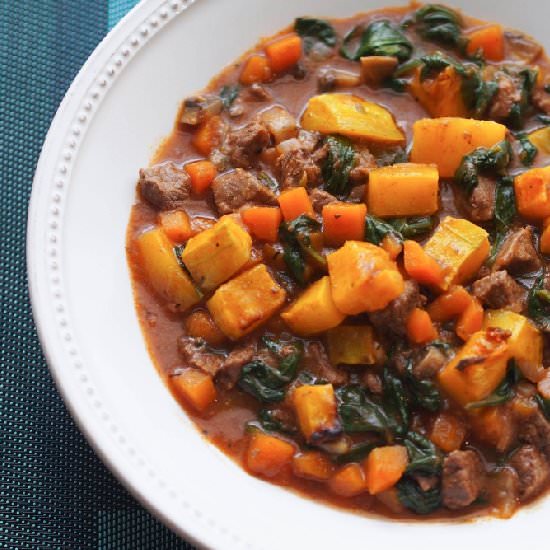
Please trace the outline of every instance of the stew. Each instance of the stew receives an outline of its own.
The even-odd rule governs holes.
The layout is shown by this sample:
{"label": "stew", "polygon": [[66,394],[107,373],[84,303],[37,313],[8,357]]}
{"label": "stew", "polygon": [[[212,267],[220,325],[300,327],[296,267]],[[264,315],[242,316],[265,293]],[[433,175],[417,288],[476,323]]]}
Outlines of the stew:
{"label": "stew", "polygon": [[262,42],[215,78],[204,91],[183,101],[172,132],[159,148],[151,165],[141,170],[126,242],[138,314],[153,360],[175,396],[207,438],[254,475],[345,508],[399,518],[441,518],[480,515],[511,516],[518,507],[545,493],[550,483],[550,205],[550,64],[539,43],[519,32],[475,20],[440,4],[381,10],[342,20],[298,18],[291,27]]}

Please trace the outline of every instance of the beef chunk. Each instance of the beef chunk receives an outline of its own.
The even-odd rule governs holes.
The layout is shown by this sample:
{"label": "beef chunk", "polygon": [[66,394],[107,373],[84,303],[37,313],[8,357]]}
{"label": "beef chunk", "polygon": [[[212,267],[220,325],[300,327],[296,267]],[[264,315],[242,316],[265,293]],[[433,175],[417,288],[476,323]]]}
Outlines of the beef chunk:
{"label": "beef chunk", "polygon": [[352,184],[359,184],[363,183],[367,180],[371,170],[377,167],[376,159],[365,146],[356,151],[355,158],[355,166],[350,170],[349,177]]}
{"label": "beef chunk", "polygon": [[505,308],[518,313],[522,311],[525,305],[526,295],[526,290],[522,287],[505,271],[497,271],[478,280],[473,283],[472,290],[473,294],[485,305],[493,309]]}
{"label": "beef chunk", "polygon": [[411,280],[405,281],[404,291],[399,296],[389,303],[387,307],[381,310],[369,314],[369,318],[371,322],[378,331],[384,334],[389,334],[396,337],[402,337],[406,336],[406,322],[412,310],[422,304],[422,298],[419,292],[418,284]]}
{"label": "beef chunk", "polygon": [[537,88],[533,91],[532,98],[533,104],[540,110],[547,114],[550,114],[550,94],[543,88]]}
{"label": "beef chunk", "polygon": [[243,206],[247,204],[253,203],[275,205],[277,202],[275,194],[266,186],[261,183],[254,175],[242,169],[238,168],[237,169],[217,176],[212,183],[212,188],[214,197],[214,201],[220,214],[228,214],[237,211]]}
{"label": "beef chunk", "polygon": [[243,366],[253,360],[256,354],[257,346],[255,341],[251,341],[237,346],[231,351],[225,359],[217,372],[217,381],[224,387],[228,389],[234,387],[238,380]]}
{"label": "beef chunk", "polygon": [[471,204],[470,215],[473,222],[484,222],[492,220],[494,216],[495,207],[496,185],[495,181],[489,177],[480,176],[478,179],[478,184],[474,189],[470,197],[470,206]]}
{"label": "beef chunk", "polygon": [[181,207],[189,196],[190,192],[190,179],[186,171],[172,162],[156,165],[140,170],[139,189],[142,197],[155,207],[161,210],[169,210]]}
{"label": "beef chunk", "polygon": [[283,152],[276,160],[276,168],[278,172],[282,189],[306,185],[314,185],[319,182],[321,174],[321,170],[314,157],[307,151],[300,147]]}
{"label": "beef chunk", "polygon": [[359,184],[352,188],[348,197],[348,202],[359,203],[363,202],[365,197],[366,189],[366,184]]}
{"label": "beef chunk", "polygon": [[519,480],[519,496],[522,501],[527,500],[537,494],[543,489],[550,474],[550,468],[544,456],[534,447],[530,445],[525,445],[515,452],[510,460],[511,466],[515,469],[518,474]]}
{"label": "beef chunk", "polygon": [[447,364],[447,358],[441,350],[433,346],[430,345],[419,360],[414,363],[412,370],[414,376],[419,379],[427,379],[432,378]]}
{"label": "beef chunk", "polygon": [[506,73],[499,72],[498,79],[498,88],[489,109],[488,113],[490,118],[500,120],[506,119],[510,114],[513,106],[521,100],[521,91],[514,78]]}
{"label": "beef chunk", "polygon": [[229,135],[227,141],[227,148],[230,159],[233,165],[244,168],[250,167],[254,162],[258,154],[266,147],[270,144],[270,134],[266,127],[261,122],[253,121],[244,126],[233,130]]}
{"label": "beef chunk", "polygon": [[363,377],[363,382],[370,392],[374,394],[381,395],[383,392],[383,383],[381,377],[376,373],[368,370]]}
{"label": "beef chunk", "polygon": [[504,269],[512,273],[522,273],[536,271],[541,267],[541,262],[534,247],[532,231],[531,227],[525,227],[521,229],[513,231],[504,241],[496,257],[493,268],[494,271]]}
{"label": "beef chunk", "polygon": [[178,349],[186,363],[186,366],[191,366],[199,369],[214,377],[222,366],[224,359],[223,355],[214,353],[203,339],[184,335],[178,339]]}
{"label": "beef chunk", "polygon": [[521,441],[532,445],[544,452],[550,460],[550,423],[541,411],[537,409],[533,414],[519,423],[519,432],[518,436]]}
{"label": "beef chunk", "polygon": [[315,188],[310,191],[310,198],[314,211],[318,213],[321,213],[324,206],[332,203],[337,201],[336,197],[329,193],[319,188]]}
{"label": "beef chunk", "polygon": [[348,379],[347,373],[332,365],[327,355],[323,344],[319,342],[310,342],[306,347],[304,355],[304,368],[316,376],[332,384],[339,385],[346,383]]}
{"label": "beef chunk", "polygon": [[465,507],[469,505],[477,499],[481,491],[484,479],[484,467],[477,453],[471,450],[462,451],[458,450],[452,452],[445,457],[443,466],[442,485],[442,495],[443,505],[450,509],[457,509]]}
{"label": "beef chunk", "polygon": [[507,57],[519,61],[524,64],[528,65],[534,63],[541,54],[543,50],[541,45],[526,35],[513,31],[506,31],[505,35],[507,47]]}

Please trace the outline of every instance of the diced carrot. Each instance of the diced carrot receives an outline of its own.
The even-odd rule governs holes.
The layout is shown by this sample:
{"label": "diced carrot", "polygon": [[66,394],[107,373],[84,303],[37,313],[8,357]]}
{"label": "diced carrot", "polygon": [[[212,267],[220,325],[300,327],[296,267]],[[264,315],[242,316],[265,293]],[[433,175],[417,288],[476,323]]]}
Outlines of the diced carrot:
{"label": "diced carrot", "polygon": [[444,272],[440,265],[431,257],[426,253],[420,244],[412,240],[407,240],[404,244],[404,263],[405,269],[410,277],[422,284],[429,285],[440,285],[443,280]]}
{"label": "diced carrot", "polygon": [[355,496],[367,490],[364,470],[358,463],[351,463],[346,465],[336,472],[330,479],[328,483],[331,490],[340,496],[349,497]]}
{"label": "diced carrot", "polygon": [[255,206],[247,209],[241,212],[241,218],[250,230],[253,235],[259,239],[268,242],[276,242],[278,239],[278,231],[281,220],[281,210],[277,207]]}
{"label": "diced carrot", "polygon": [[482,305],[476,298],[472,297],[470,303],[464,311],[460,315],[457,321],[455,329],[456,333],[462,340],[466,341],[474,333],[481,330],[483,324],[484,312]]}
{"label": "diced carrot", "polygon": [[406,469],[408,464],[408,453],[406,447],[399,445],[378,447],[372,450],[364,461],[363,466],[365,471],[366,483],[369,493],[373,495],[387,490],[395,485],[402,476]]}
{"label": "diced carrot", "polygon": [[501,25],[494,24],[479,29],[472,32],[468,35],[469,40],[466,49],[467,54],[471,56],[475,54],[480,49],[486,59],[492,61],[502,61],[504,58],[504,34]]}
{"label": "diced carrot", "polygon": [[403,246],[399,240],[390,234],[387,234],[383,239],[380,245],[389,255],[390,259],[395,260],[403,250]]}
{"label": "diced carrot", "polygon": [[197,338],[201,338],[209,344],[215,346],[223,344],[226,340],[225,336],[217,326],[208,312],[203,310],[199,310],[190,314],[185,321],[185,327],[188,335]]}
{"label": "diced carrot", "polygon": [[307,451],[294,456],[293,461],[293,470],[295,475],[299,477],[321,481],[329,480],[334,470],[334,466],[327,457],[320,452],[316,451]]}
{"label": "diced carrot", "polygon": [[410,341],[415,344],[420,344],[429,342],[437,338],[438,333],[432,322],[432,321],[428,313],[424,310],[416,307],[409,316],[407,320],[407,334]]}
{"label": "diced carrot", "polygon": [[287,221],[291,221],[299,216],[303,214],[313,216],[313,208],[306,189],[302,187],[294,187],[281,193],[278,198],[283,218]]}
{"label": "diced carrot", "polygon": [[466,435],[466,431],[464,423],[455,416],[449,413],[443,412],[436,417],[428,437],[434,444],[445,452],[451,452],[460,448]]}
{"label": "diced carrot", "polygon": [[186,242],[193,234],[189,218],[186,212],[182,210],[175,210],[173,211],[167,211],[159,213],[159,223],[167,237],[175,242]]}
{"label": "diced carrot", "polygon": [[300,37],[294,33],[278,39],[265,47],[265,51],[270,63],[271,68],[276,74],[289,69],[297,63],[301,56],[302,52],[302,42]]}
{"label": "diced carrot", "polygon": [[200,125],[193,138],[192,143],[199,152],[205,156],[208,156],[215,147],[220,144],[223,124],[221,117],[216,115],[209,118]]}
{"label": "diced carrot", "polygon": [[269,81],[272,75],[271,69],[267,57],[256,54],[249,57],[245,63],[239,78],[240,82],[244,85],[249,85],[255,83],[259,83]]}
{"label": "diced carrot", "polygon": [[169,378],[169,383],[177,397],[182,398],[191,405],[199,412],[204,412],[207,408],[216,398],[216,390],[211,377],[202,371],[194,369],[186,369],[177,375]]}
{"label": "diced carrot", "polygon": [[282,471],[285,467],[291,463],[295,450],[294,445],[277,437],[257,431],[251,436],[246,455],[246,466],[250,472],[267,477],[273,477]]}
{"label": "diced carrot", "polygon": [[217,169],[213,163],[207,160],[200,160],[185,165],[185,168],[190,177],[193,191],[197,194],[203,193],[211,184],[217,173]]}
{"label": "diced carrot", "polygon": [[444,294],[435,299],[432,303],[427,306],[427,310],[432,320],[436,322],[445,322],[460,314],[470,305],[472,298],[470,294],[461,286],[453,286]]}
{"label": "diced carrot", "polygon": [[364,203],[354,204],[334,202],[323,206],[322,212],[323,222],[323,235],[328,246],[338,246],[343,244],[348,240],[354,240],[359,241],[364,240],[365,226],[365,219],[367,211],[367,207]]}

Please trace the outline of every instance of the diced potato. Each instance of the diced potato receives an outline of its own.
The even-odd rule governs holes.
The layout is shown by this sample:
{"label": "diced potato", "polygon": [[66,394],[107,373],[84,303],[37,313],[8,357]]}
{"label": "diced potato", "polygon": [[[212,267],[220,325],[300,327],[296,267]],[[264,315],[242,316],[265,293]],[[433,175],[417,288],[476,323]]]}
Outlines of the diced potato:
{"label": "diced potato", "polygon": [[332,364],[347,364],[351,365],[362,364],[366,364],[371,365],[377,363],[382,353],[379,343],[375,340],[374,331],[372,327],[368,325],[351,325],[347,326],[340,326],[332,329],[327,332],[328,355]]}
{"label": "diced potato", "polygon": [[331,477],[328,483],[330,488],[335,494],[346,497],[350,497],[358,495],[366,491],[367,489],[364,470],[358,463],[351,463],[344,466]]}
{"label": "diced potato", "polygon": [[487,311],[484,322],[484,328],[495,327],[510,331],[511,335],[508,341],[508,345],[510,354],[516,361],[518,366],[525,377],[535,383],[542,379],[545,371],[542,364],[543,344],[542,336],[540,332],[536,327],[527,317],[511,311],[502,309]]}
{"label": "diced potato", "polygon": [[401,294],[404,289],[403,277],[385,250],[370,243],[351,241],[347,241],[343,247],[327,256],[327,260],[333,300],[339,310],[350,315],[382,309],[391,301]]}
{"label": "diced potato", "polygon": [[249,261],[252,245],[252,239],[246,230],[231,216],[224,216],[212,227],[196,235],[189,240],[182,254],[182,260],[193,278],[198,283],[200,287],[206,290],[213,290],[232,276]]}
{"label": "diced potato", "polygon": [[302,118],[301,125],[305,130],[316,131],[326,134],[338,134],[366,139],[370,141],[388,144],[400,144],[404,142],[405,136],[396,123],[391,113],[380,105],[366,101],[356,96],[348,94],[329,93],[315,96],[310,99]]}
{"label": "diced potato", "polygon": [[529,139],[533,145],[537,148],[539,152],[546,155],[550,155],[550,126],[546,126],[529,134]]}
{"label": "diced potato", "polygon": [[550,216],[550,165],[543,168],[534,168],[523,173],[515,177],[514,184],[517,210],[525,217],[539,220]]}
{"label": "diced potato", "polygon": [[429,215],[437,212],[438,208],[439,177],[437,167],[433,165],[429,165],[409,163],[402,163],[370,170],[367,194],[367,203],[370,212],[378,217]]}
{"label": "diced potato", "polygon": [[374,495],[387,490],[395,485],[402,476],[406,469],[408,464],[408,453],[406,447],[399,445],[392,445],[374,448],[365,460],[363,466],[365,470],[365,477],[368,490],[370,494]]}
{"label": "diced potato", "polygon": [[475,275],[489,254],[490,248],[487,231],[465,219],[459,219],[448,216],[441,223],[425,245],[424,250],[430,256],[444,269],[444,278],[440,286],[440,290],[447,290],[452,284],[460,284],[467,281]]}
{"label": "diced potato", "polygon": [[271,317],[282,305],[286,298],[286,293],[271,276],[264,264],[259,264],[219,287],[206,304],[217,326],[230,338],[235,340],[240,338],[257,328]]}
{"label": "diced potato", "polygon": [[303,292],[281,315],[283,319],[296,334],[304,336],[323,332],[340,324],[345,319],[346,315],[338,310],[335,305],[332,296],[329,276],[325,276],[314,283]]}
{"label": "diced potato", "polygon": [[152,287],[164,298],[176,306],[179,311],[183,311],[199,302],[202,295],[180,265],[177,259],[171,242],[159,227],[140,234],[136,241],[141,257],[141,264]]}
{"label": "diced potato", "polygon": [[297,135],[296,119],[283,107],[279,106],[274,106],[261,113],[261,119],[277,143],[293,138]]}
{"label": "diced potato", "polygon": [[294,445],[280,438],[256,430],[253,434],[250,440],[245,459],[248,470],[253,473],[266,477],[274,477],[291,464],[295,449]]}
{"label": "diced potato", "polygon": [[314,443],[333,438],[341,432],[341,426],[338,417],[336,399],[332,384],[326,384],[322,385],[302,385],[295,389],[292,395],[293,402],[301,432],[309,443]]}
{"label": "diced potato", "polygon": [[490,395],[497,387],[505,376],[510,355],[507,340],[498,333],[494,334],[490,329],[475,332],[450,362],[440,371],[438,376],[441,387],[456,401],[463,406],[469,403],[479,401]]}
{"label": "diced potato", "polygon": [[296,476],[317,481],[325,481],[330,478],[334,470],[334,466],[328,458],[320,452],[316,451],[307,451],[302,453],[295,455],[293,459],[293,471]]}
{"label": "diced potato", "polygon": [[483,121],[454,117],[445,117],[433,119],[421,119],[416,121],[413,126],[413,143],[410,158],[411,162],[434,164],[438,165],[440,177],[448,178],[453,177],[464,156],[470,153],[478,147],[491,147],[505,139],[507,129],[504,125],[491,121]]}
{"label": "diced potato", "polygon": [[174,376],[169,378],[169,384],[176,396],[183,399],[199,412],[204,412],[212,402],[216,399],[217,393],[211,377],[202,371],[195,369],[187,369]]}

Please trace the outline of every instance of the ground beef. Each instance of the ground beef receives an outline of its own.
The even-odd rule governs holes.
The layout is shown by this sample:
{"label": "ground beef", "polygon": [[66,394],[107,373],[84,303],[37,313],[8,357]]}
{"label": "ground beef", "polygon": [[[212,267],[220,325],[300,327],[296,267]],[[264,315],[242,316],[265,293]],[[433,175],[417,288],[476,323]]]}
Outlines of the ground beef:
{"label": "ground beef", "polygon": [[270,144],[270,133],[263,123],[253,121],[240,128],[237,128],[230,132],[227,139],[226,148],[230,159],[233,165],[242,168],[249,168],[254,162],[258,154],[266,147]]}
{"label": "ground beef", "polygon": [[505,308],[518,313],[524,309],[526,298],[526,290],[521,286],[505,271],[497,271],[474,282],[472,288],[472,293],[485,305],[490,308],[495,309]]}
{"label": "ground beef", "polygon": [[431,346],[426,349],[418,360],[414,362],[412,370],[414,376],[419,379],[429,379],[434,377],[447,363],[447,357],[441,350],[433,346]]}
{"label": "ground beef", "polygon": [[327,355],[323,344],[319,342],[310,342],[305,349],[303,362],[305,370],[310,372],[317,377],[335,385],[345,384],[348,379],[348,374],[344,371],[332,365]]}
{"label": "ground beef", "polygon": [[442,483],[442,497],[443,505],[450,509],[457,509],[465,507],[469,505],[477,499],[481,491],[484,480],[484,467],[479,457],[475,451],[470,450],[462,451],[458,450],[452,452],[445,457],[443,466]]}
{"label": "ground beef", "polygon": [[363,183],[367,180],[371,170],[377,167],[376,159],[375,158],[366,147],[362,147],[356,151],[355,158],[355,166],[350,170],[349,177],[352,184],[359,184]]}
{"label": "ground beef", "polygon": [[338,202],[337,198],[331,194],[319,188],[313,188],[309,194],[310,198],[314,211],[320,214],[322,210],[325,205],[330,204],[334,202]]}
{"label": "ground beef", "polygon": [[256,354],[257,348],[257,344],[254,340],[237,346],[231,351],[225,359],[217,372],[216,380],[225,388],[229,389],[235,386],[239,378],[243,366],[253,360]]}
{"label": "ground beef", "polygon": [[494,216],[495,207],[496,185],[495,181],[489,177],[479,176],[477,185],[472,192],[470,199],[470,218],[475,222],[484,222],[492,220]]}
{"label": "ground beef", "polygon": [[220,215],[231,213],[236,211],[246,204],[260,204],[277,205],[277,200],[275,194],[266,186],[261,183],[254,175],[242,169],[238,168],[217,176],[212,183],[212,189],[216,206]]}
{"label": "ground beef", "polygon": [[522,273],[536,271],[541,267],[541,261],[537,253],[533,243],[532,227],[526,227],[512,232],[504,241],[496,257],[493,268],[493,272],[504,268],[511,273]]}
{"label": "ground beef", "polygon": [[185,200],[189,197],[190,191],[190,179],[186,171],[182,168],[171,162],[156,165],[140,170],[139,189],[142,197],[155,207],[161,210],[170,210],[183,206]]}
{"label": "ground beef", "polygon": [[423,299],[419,292],[418,284],[413,280],[405,281],[404,291],[397,298],[392,301],[384,309],[369,314],[369,319],[376,329],[383,334],[388,334],[395,337],[403,337],[407,335],[406,324],[407,320],[413,309],[423,304]]}
{"label": "ground beef", "polygon": [[211,376],[215,376],[222,366],[224,359],[223,355],[214,353],[203,339],[185,335],[178,338],[178,349],[183,358],[186,363],[186,366],[190,366],[202,370]]}
{"label": "ground beef", "polygon": [[293,187],[311,185],[315,185],[320,182],[321,173],[321,169],[309,152],[298,146],[297,148],[286,151],[279,156],[276,160],[276,169],[278,173],[281,186],[282,189]]}
{"label": "ground beef", "polygon": [[512,76],[502,72],[499,72],[498,79],[498,88],[493,99],[488,112],[489,118],[500,120],[506,119],[510,114],[513,106],[521,100],[521,91],[519,87]]}
{"label": "ground beef", "polygon": [[519,496],[522,501],[529,499],[539,493],[544,487],[550,474],[550,468],[544,456],[534,447],[530,445],[525,445],[515,452],[510,459],[510,464],[517,472],[519,479]]}
{"label": "ground beef", "polygon": [[550,460],[550,423],[541,411],[537,409],[534,413],[527,418],[522,420],[519,424],[519,431],[518,436],[519,440],[526,443],[534,446],[544,452]]}

